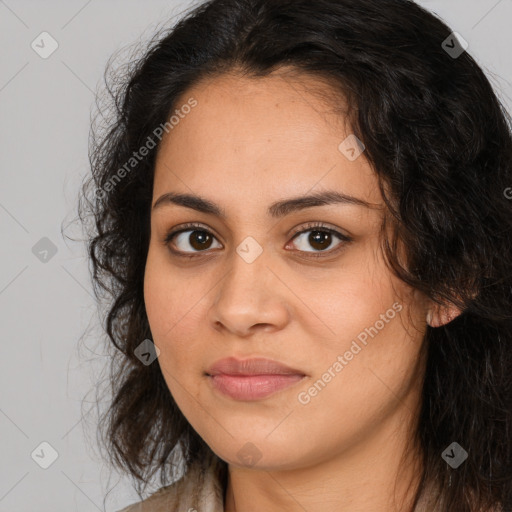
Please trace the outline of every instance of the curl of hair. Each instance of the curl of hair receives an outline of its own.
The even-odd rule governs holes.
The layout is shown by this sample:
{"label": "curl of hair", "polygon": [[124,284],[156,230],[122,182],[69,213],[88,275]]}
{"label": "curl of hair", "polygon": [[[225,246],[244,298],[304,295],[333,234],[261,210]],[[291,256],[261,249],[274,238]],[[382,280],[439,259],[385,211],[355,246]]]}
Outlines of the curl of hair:
{"label": "curl of hair", "polygon": [[[427,363],[417,437],[424,456],[424,469],[416,500],[432,482],[437,487],[440,511],[511,510],[512,502],[512,203],[503,192],[512,185],[512,150],[511,119],[480,67],[467,52],[454,60],[440,45],[453,31],[440,19],[409,0],[210,0],[195,7],[174,26],[155,36],[141,57],[131,62],[107,87],[113,101],[106,132],[91,138],[90,155],[92,175],[83,188],[84,199],[95,188],[79,209],[91,211],[96,223],[88,245],[96,294],[104,290],[112,297],[105,328],[122,361],[112,378],[114,398],[102,424],[112,461],[145,485],[158,469],[164,484],[179,447],[187,467],[212,452],[183,416],[170,394],[157,363],[146,366],[133,354],[137,346],[151,335],[143,298],[144,271],[149,241],[154,164],[158,146],[119,179],[114,176],[153,135],[156,127],[165,124],[193,85],[226,73],[239,73],[256,78],[284,69],[313,76],[332,86],[332,104],[341,93],[349,106],[347,114],[353,133],[365,143],[365,156],[376,172],[394,231],[382,244],[390,267],[402,280],[440,304],[452,302],[464,312],[446,326],[426,329]],[[440,453],[455,440],[470,453],[468,459],[456,470],[449,468]],[[397,257],[400,244],[406,248],[406,262]]]}

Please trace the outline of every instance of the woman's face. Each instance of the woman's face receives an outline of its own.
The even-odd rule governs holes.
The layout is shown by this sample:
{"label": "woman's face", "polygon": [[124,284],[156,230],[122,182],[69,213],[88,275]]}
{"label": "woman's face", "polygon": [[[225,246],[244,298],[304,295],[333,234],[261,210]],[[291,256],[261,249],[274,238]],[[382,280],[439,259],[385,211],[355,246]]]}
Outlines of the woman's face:
{"label": "woman's face", "polygon": [[[306,76],[297,81],[273,76],[258,80],[225,76],[189,89],[180,105],[171,130],[163,139],[157,158],[152,205],[168,193],[201,197],[220,212],[205,212],[198,200],[179,204],[163,199],[151,213],[151,238],[145,274],[145,302],[154,343],[160,352],[158,361],[170,392],[188,421],[215,453],[230,464],[274,468],[304,467],[342,454],[375,438],[389,436],[406,424],[418,405],[423,371],[420,353],[425,327],[425,304],[387,269],[380,248],[379,233],[383,212],[376,176],[354,142],[339,113],[334,114],[318,96],[308,92],[307,86],[320,85]],[[268,376],[269,367],[256,367],[254,376],[209,375],[215,362],[231,357],[241,360],[264,357],[294,369],[293,374]],[[341,201],[286,201],[329,192],[358,199]],[[184,229],[165,244],[168,231]],[[285,200],[286,206],[272,206]]]}

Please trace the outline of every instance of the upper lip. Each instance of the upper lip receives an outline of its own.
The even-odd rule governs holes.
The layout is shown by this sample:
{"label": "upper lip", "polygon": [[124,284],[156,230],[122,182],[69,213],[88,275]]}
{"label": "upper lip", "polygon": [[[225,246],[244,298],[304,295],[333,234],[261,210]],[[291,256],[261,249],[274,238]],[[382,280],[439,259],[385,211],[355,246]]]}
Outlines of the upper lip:
{"label": "upper lip", "polygon": [[217,360],[207,371],[208,375],[228,374],[229,375],[266,375],[270,374],[279,375],[305,375],[302,371],[290,367],[282,363],[266,358],[254,358],[242,360],[232,357]]}

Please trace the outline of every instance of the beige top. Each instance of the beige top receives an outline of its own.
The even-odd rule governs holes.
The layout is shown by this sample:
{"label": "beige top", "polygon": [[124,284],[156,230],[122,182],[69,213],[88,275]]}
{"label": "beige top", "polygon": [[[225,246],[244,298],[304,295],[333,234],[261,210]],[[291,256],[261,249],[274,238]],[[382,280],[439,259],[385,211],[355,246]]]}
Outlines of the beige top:
{"label": "beige top", "polygon": [[175,482],[160,489],[144,500],[127,507],[117,512],[224,512],[224,490],[222,486],[219,459],[215,456],[200,465],[192,466],[187,473]]}
{"label": "beige top", "polygon": [[[220,460],[216,455],[212,455],[200,464],[192,466],[187,473],[175,482],[158,490],[147,499],[124,508],[117,512],[224,512],[224,495],[222,465]],[[433,495],[427,491],[415,508],[415,512],[434,512],[439,510],[439,504],[434,503],[433,499],[426,497]],[[499,506],[496,512],[504,512]]]}

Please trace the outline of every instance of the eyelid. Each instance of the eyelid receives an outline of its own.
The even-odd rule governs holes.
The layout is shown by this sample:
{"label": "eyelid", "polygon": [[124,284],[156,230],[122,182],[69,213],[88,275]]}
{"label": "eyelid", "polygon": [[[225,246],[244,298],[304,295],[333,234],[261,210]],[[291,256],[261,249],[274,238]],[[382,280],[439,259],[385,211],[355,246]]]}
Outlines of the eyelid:
{"label": "eyelid", "polygon": [[193,231],[195,230],[200,231],[204,231],[218,238],[218,237],[212,229],[200,223],[187,223],[180,226],[171,229],[166,232],[163,242],[166,246],[170,240],[179,234],[186,231]]}
{"label": "eyelid", "polygon": [[319,221],[311,221],[294,228],[289,236],[295,237],[297,235],[317,228],[321,230],[327,231],[332,233],[346,241],[353,240],[348,234],[341,232],[340,228],[335,227],[327,223]]}

